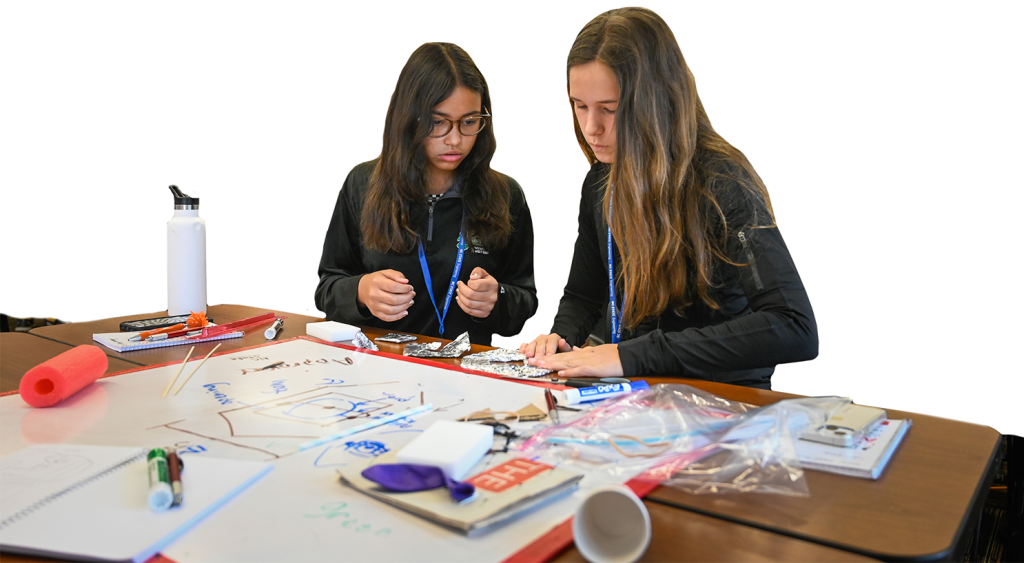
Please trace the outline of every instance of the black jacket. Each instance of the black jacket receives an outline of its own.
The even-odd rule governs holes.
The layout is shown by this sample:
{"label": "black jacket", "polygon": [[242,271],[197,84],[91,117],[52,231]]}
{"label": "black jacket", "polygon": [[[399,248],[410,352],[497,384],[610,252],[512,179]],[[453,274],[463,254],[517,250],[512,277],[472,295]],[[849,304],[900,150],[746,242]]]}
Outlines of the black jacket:
{"label": "black jacket", "polygon": [[[742,187],[735,177],[747,178],[740,168],[729,168],[712,187],[726,217],[728,231],[727,256],[740,267],[718,261],[712,276],[718,284],[711,293],[721,309],[713,310],[697,298],[679,317],[669,309],[656,318],[645,319],[634,331],[624,331],[618,350],[625,375],[631,376],[665,374],[769,389],[775,364],[813,359],[818,351],[817,330],[812,308],[792,259],[777,227],[754,228],[772,222],[765,204]],[[570,344],[582,345],[609,307],[609,293],[607,271],[607,228],[602,209],[608,166],[599,163],[593,166],[584,183],[579,213],[579,231],[569,277],[552,330],[567,339]],[[622,266],[617,247],[613,247],[616,277]],[[621,299],[622,289],[618,286],[615,294]],[[600,335],[610,343],[610,333]]]}
{"label": "black jacket", "polygon": [[[357,166],[351,171],[341,189],[324,243],[315,298],[316,306],[326,314],[327,319],[353,324],[439,337],[439,322],[427,291],[417,251],[405,254],[383,253],[367,250],[361,243],[360,219],[370,176],[377,162],[371,161]],[[510,336],[518,334],[527,319],[535,313],[538,304],[534,279],[532,218],[522,189],[513,179],[504,176],[512,188],[510,211],[514,231],[503,249],[484,248],[470,240],[458,279],[467,283],[474,267],[481,266],[500,283],[499,296],[494,309],[486,319],[477,319],[466,314],[458,305],[453,294],[445,322],[444,338],[453,339],[468,329],[472,343],[490,345],[492,333]],[[443,313],[444,301],[455,264],[463,210],[458,186],[453,186],[433,207],[431,221],[424,212],[422,224],[418,225],[431,277],[438,310]],[[398,321],[386,322],[372,316],[366,308],[358,304],[358,285],[362,275],[385,269],[398,270],[408,279],[416,294],[408,315]]]}

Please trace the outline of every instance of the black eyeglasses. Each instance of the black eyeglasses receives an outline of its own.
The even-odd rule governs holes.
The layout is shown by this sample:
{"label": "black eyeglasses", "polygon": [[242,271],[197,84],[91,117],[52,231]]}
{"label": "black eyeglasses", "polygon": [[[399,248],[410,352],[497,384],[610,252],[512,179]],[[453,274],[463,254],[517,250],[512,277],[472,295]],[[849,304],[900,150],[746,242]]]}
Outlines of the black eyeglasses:
{"label": "black eyeglasses", "polygon": [[491,115],[487,113],[469,116],[461,118],[457,120],[452,120],[438,116],[433,116],[433,130],[430,137],[443,137],[449,134],[456,124],[461,135],[468,136],[474,136],[481,132],[485,127]]}

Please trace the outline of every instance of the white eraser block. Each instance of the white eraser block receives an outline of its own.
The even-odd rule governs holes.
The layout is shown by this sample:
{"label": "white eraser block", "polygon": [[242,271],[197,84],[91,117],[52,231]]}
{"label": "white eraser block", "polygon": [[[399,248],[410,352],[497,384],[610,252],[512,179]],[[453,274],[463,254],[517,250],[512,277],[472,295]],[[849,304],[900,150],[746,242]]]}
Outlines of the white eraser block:
{"label": "white eraser block", "polygon": [[435,422],[396,454],[396,462],[433,466],[441,468],[450,478],[459,481],[474,467],[491,448],[493,441],[493,427],[476,423],[447,421]]}
{"label": "white eraser block", "polygon": [[306,331],[307,335],[331,342],[335,342],[352,340],[360,329],[354,326],[334,321],[325,321],[327,322],[310,323],[306,324]]}

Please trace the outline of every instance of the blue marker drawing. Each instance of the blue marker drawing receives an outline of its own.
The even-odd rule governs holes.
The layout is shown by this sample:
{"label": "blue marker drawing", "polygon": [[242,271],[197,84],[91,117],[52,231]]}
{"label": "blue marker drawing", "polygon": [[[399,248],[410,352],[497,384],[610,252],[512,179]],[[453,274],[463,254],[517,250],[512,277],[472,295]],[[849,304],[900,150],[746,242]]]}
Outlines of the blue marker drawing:
{"label": "blue marker drawing", "polygon": [[367,441],[360,441],[346,442],[345,449],[349,453],[358,457],[369,458],[376,457],[391,450],[386,445],[380,442],[365,440]]}
{"label": "blue marker drawing", "polygon": [[294,419],[313,421],[323,421],[333,419],[344,418],[377,410],[382,407],[368,406],[375,401],[354,401],[337,397],[323,397],[299,403],[284,411],[284,415]]}

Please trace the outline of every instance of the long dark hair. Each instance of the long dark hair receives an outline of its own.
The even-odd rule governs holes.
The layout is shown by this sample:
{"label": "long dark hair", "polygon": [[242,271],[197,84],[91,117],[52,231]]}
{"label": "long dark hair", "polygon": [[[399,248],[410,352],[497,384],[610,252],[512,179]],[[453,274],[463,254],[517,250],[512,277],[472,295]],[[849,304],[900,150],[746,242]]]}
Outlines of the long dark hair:
{"label": "long dark hair", "polygon": [[[713,309],[719,308],[711,294],[713,269],[716,259],[732,263],[724,253],[729,230],[713,189],[723,172],[746,187],[754,197],[762,199],[771,215],[771,206],[765,186],[744,155],[714,131],[696,91],[695,82],[671,30],[657,14],[645,8],[623,8],[605,12],[588,23],[577,37],[568,56],[567,73],[574,67],[596,61],[608,65],[618,81],[620,92],[616,118],[616,158],[611,167],[603,207],[606,217],[610,198],[614,210],[610,225],[623,260],[623,325],[632,329],[644,318],[660,314],[670,306],[678,315],[697,298]],[[574,111],[575,132],[580,145],[591,164],[598,162],[582,132]]]}
{"label": "long dark hair", "polygon": [[[484,111],[493,111],[486,81],[468,54],[458,46],[448,43],[427,43],[418,48],[410,57],[400,75],[388,109],[384,131],[382,152],[370,179],[361,219],[363,245],[373,251],[406,253],[415,248],[417,238],[416,219],[424,214],[427,206],[425,195],[427,160],[422,145],[432,130],[432,109],[450,96],[460,85],[480,94]],[[511,187],[489,166],[496,148],[493,125],[489,124],[477,136],[474,146],[456,171],[468,229],[487,247],[502,248],[513,230],[509,214]]]}

